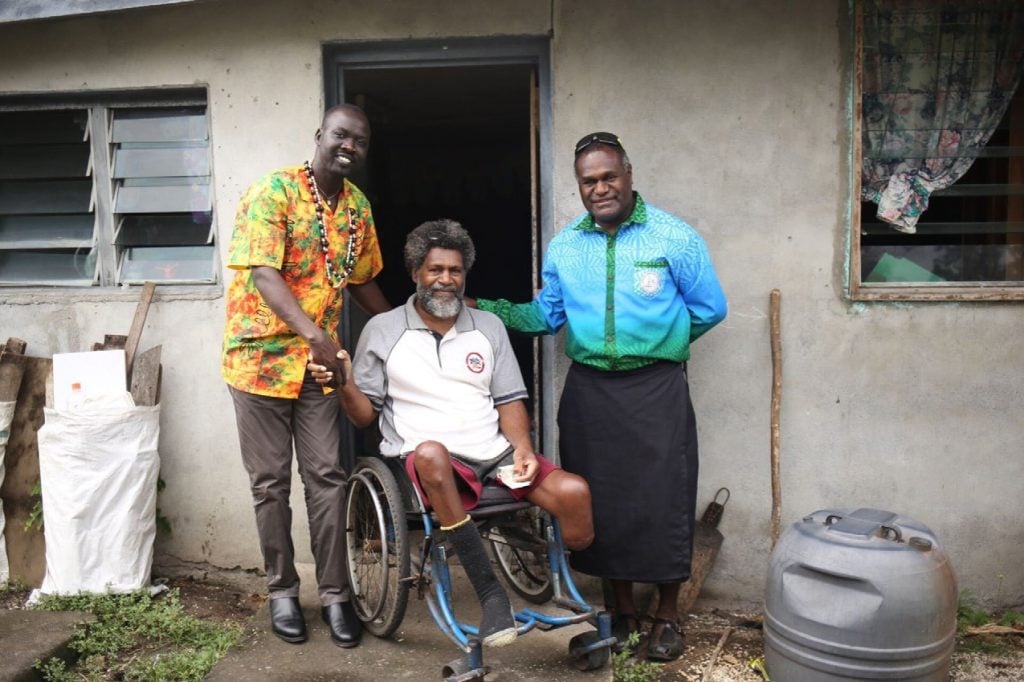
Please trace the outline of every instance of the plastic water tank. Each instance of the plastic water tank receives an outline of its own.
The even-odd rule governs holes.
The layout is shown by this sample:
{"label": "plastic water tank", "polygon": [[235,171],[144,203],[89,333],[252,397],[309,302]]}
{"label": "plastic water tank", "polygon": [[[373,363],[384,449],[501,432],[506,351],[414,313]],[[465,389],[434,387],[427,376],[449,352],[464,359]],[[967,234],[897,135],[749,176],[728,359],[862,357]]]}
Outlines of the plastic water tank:
{"label": "plastic water tank", "polygon": [[786,529],[772,554],[765,599],[764,622],[765,659],[772,681],[789,682],[876,680],[905,680],[917,682],[946,682],[956,635],[957,586],[952,566],[934,534],[924,524],[892,512],[865,508],[817,511]]}

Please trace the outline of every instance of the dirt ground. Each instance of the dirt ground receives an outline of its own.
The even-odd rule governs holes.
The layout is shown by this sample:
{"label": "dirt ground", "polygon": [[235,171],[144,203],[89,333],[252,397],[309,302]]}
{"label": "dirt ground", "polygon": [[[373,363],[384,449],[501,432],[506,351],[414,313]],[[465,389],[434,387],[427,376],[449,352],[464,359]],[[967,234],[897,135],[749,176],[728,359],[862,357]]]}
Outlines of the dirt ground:
{"label": "dirt ground", "polygon": [[[183,605],[190,614],[200,618],[241,623],[247,622],[263,602],[265,597],[255,594],[247,594],[236,588],[184,578],[170,580],[167,584],[171,588],[177,588]],[[0,591],[0,609],[23,609],[30,592],[29,589],[11,587]]]}
{"label": "dirt ground", "polygon": [[[764,657],[760,614],[731,613],[714,609],[700,611],[689,616],[685,626],[687,649],[679,661],[665,665],[657,682],[758,682],[765,679],[749,664]],[[959,640],[952,662],[949,682],[1024,682],[1024,633],[987,638],[984,642],[974,638]],[[728,630],[722,649],[717,648]],[[714,656],[714,665],[708,667]]]}
{"label": "dirt ground", "polygon": [[[765,679],[749,665],[764,656],[759,613],[733,613],[711,608],[689,615],[685,627],[687,649],[680,661],[664,665],[657,682],[756,682]],[[1024,681],[1024,635],[1012,634],[959,641],[953,660],[950,682]],[[189,613],[200,618],[246,624],[262,603],[265,597],[232,587],[189,579],[172,579],[168,586],[178,589],[182,603]],[[11,589],[0,593],[0,609],[23,608],[29,591]]]}

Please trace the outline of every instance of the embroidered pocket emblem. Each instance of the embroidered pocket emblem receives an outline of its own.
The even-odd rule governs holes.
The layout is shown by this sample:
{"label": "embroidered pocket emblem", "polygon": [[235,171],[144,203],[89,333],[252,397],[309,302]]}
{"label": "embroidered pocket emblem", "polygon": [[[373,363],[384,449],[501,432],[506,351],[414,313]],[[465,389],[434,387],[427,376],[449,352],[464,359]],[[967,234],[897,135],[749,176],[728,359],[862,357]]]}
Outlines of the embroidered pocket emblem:
{"label": "embroidered pocket emblem", "polygon": [[466,366],[470,371],[478,374],[484,372],[485,365],[483,357],[478,352],[471,352],[466,357]]}
{"label": "embroidered pocket emblem", "polygon": [[667,266],[667,262],[662,258],[655,261],[637,261],[634,265],[634,288],[636,293],[647,298],[654,298],[663,291]]}

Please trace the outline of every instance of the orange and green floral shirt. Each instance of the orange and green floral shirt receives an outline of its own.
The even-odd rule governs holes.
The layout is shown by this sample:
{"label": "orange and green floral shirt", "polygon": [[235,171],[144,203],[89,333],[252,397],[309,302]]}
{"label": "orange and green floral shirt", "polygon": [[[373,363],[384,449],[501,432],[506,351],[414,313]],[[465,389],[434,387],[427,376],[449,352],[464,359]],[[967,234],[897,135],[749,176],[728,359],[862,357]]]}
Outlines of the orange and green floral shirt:
{"label": "orange and green floral shirt", "polygon": [[[336,341],[343,299],[343,287],[334,289],[328,281],[314,203],[302,166],[291,166],[268,174],[249,188],[239,205],[229,250],[227,267],[236,270],[228,290],[221,374],[231,387],[253,394],[286,398],[298,398],[308,358],[308,345],[267,306],[252,281],[251,266],[276,267],[304,312]],[[356,238],[356,263],[346,282],[359,285],[370,281],[382,270],[382,259],[369,202],[358,188],[346,179],[335,211],[324,205],[330,256],[335,274],[341,273],[349,239]]]}

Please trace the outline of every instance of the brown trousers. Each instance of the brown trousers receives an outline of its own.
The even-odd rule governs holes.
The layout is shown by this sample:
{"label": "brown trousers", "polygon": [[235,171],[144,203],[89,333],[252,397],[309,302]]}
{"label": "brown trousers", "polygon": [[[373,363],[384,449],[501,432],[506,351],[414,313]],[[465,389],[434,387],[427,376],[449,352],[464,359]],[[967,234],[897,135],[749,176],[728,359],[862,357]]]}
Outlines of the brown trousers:
{"label": "brown trousers", "polygon": [[346,569],[346,546],[344,522],[344,505],[347,477],[339,462],[341,412],[336,394],[325,395],[308,372],[298,399],[284,399],[251,394],[229,387],[235,408],[243,464],[249,476],[254,503],[258,534],[266,572],[270,599],[299,596],[299,578],[295,568],[291,526],[292,514],[289,502],[291,483],[293,443],[304,488],[319,597],[323,606],[350,599]]}

